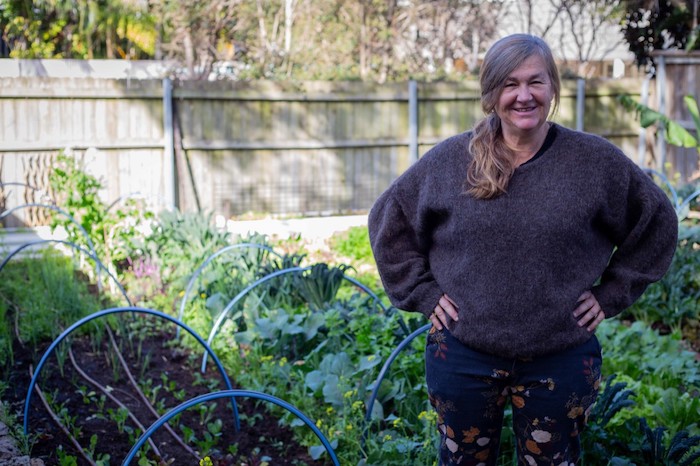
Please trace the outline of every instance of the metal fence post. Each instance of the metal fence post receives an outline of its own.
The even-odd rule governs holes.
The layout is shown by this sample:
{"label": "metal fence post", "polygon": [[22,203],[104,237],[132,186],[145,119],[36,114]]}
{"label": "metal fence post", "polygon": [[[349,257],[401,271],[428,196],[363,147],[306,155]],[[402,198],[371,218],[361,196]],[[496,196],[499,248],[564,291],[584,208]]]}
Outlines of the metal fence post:
{"label": "metal fence post", "polygon": [[578,78],[577,81],[576,113],[576,128],[579,132],[584,130],[585,96],[585,86],[586,82],[584,78]]}
{"label": "metal fence post", "polygon": [[173,112],[172,97],[172,83],[170,79],[166,78],[162,80],[163,94],[163,132],[164,136],[163,147],[164,153],[163,157],[164,188],[164,196],[170,205],[179,207],[177,196],[176,172],[174,150]]}
{"label": "metal fence post", "polygon": [[[659,54],[657,64],[657,77],[656,82],[657,88],[658,108],[658,112],[665,116],[666,113],[666,92],[665,94],[666,85],[665,57]],[[665,129],[663,125],[659,124],[657,127],[657,142],[659,157],[657,161],[657,170],[665,174],[666,150]]]}
{"label": "metal fence post", "polygon": [[412,164],[418,160],[418,99],[417,82],[414,80],[410,80],[408,84],[409,98],[408,105],[409,103],[409,159]]}

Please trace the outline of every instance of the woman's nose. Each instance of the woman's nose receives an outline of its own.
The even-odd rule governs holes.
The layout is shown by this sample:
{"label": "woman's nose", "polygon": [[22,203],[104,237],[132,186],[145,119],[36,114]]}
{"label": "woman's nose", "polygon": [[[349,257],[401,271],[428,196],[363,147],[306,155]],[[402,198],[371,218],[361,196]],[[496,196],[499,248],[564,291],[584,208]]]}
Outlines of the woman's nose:
{"label": "woman's nose", "polygon": [[521,85],[518,89],[518,93],[517,96],[518,100],[523,101],[529,101],[531,98],[532,94],[529,89],[529,86],[525,85]]}

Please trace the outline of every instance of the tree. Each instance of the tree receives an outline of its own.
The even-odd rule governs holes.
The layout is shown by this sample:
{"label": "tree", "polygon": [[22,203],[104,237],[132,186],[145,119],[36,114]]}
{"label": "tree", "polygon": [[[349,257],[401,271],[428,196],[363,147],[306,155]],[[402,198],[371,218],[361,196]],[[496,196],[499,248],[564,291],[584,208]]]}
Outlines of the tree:
{"label": "tree", "polygon": [[571,73],[581,76],[589,76],[593,70],[589,65],[591,61],[603,59],[623,43],[616,38],[619,20],[623,12],[621,5],[625,0],[592,0],[588,1],[572,0],[514,0],[507,5],[503,27],[505,32],[517,32],[533,34],[543,38],[549,43],[562,60],[574,62]]}
{"label": "tree", "polygon": [[518,32],[536,35],[547,40],[549,33],[559,20],[562,12],[562,6],[553,1],[535,0],[515,0],[511,4],[506,13],[508,19],[512,24],[513,32]]}
{"label": "tree", "polygon": [[692,50],[700,49],[698,21],[700,0],[626,0],[626,11],[621,27],[629,48],[634,54],[637,65],[650,71],[654,71],[653,51],[674,48]]}
{"label": "tree", "polygon": [[134,59],[152,57],[155,41],[152,18],[148,13],[144,2],[136,0],[37,0],[32,2],[20,0],[6,0],[0,3],[0,32],[11,57],[20,58],[127,58]]}
{"label": "tree", "polygon": [[476,1],[441,0],[430,2],[415,2],[410,6],[401,11],[394,22],[394,26],[398,40],[395,47],[396,60],[404,60],[413,65],[408,69],[411,74],[437,75],[448,74],[454,69],[458,71],[475,70],[478,56],[484,44],[493,38],[497,32],[498,21],[503,5],[503,1]]}
{"label": "tree", "polygon": [[175,73],[180,77],[187,79],[199,79],[208,77],[215,61],[219,60],[227,53],[224,47],[226,33],[236,30],[240,16],[239,9],[246,3],[242,0],[212,0],[206,1],[150,0],[149,9],[151,14],[159,19],[158,29],[160,38],[157,48],[160,58],[173,60],[183,66]]}
{"label": "tree", "polygon": [[440,79],[458,75],[476,67],[478,55],[495,34],[501,11],[507,0],[436,0],[429,2],[413,0],[35,0],[1,0],[0,5],[0,23],[4,41],[13,57],[34,58],[152,58],[173,60],[177,77],[188,79],[217,78],[244,79],[358,79],[382,82],[410,77],[422,79]]}
{"label": "tree", "polygon": [[618,26],[619,20],[622,13],[622,0],[592,0],[584,2],[576,0],[550,0],[557,10],[561,12],[561,28],[560,41],[561,49],[571,51],[577,62],[577,76],[589,77],[591,73],[589,62],[593,59],[601,60],[610,54],[622,43],[622,39],[615,40],[615,30]]}

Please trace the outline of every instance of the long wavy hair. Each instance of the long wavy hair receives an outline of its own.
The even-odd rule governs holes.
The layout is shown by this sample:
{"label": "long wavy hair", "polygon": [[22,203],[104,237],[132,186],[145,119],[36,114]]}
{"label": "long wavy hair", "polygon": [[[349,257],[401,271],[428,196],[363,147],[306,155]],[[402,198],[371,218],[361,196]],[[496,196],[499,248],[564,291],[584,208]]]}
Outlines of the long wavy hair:
{"label": "long wavy hair", "polygon": [[527,34],[513,34],[498,40],[486,53],[479,76],[481,89],[481,106],[486,116],[475,125],[469,147],[473,159],[468,169],[465,189],[468,193],[477,198],[486,199],[492,198],[506,192],[508,184],[515,170],[513,154],[506,146],[502,134],[501,121],[495,111],[502,90],[506,80],[525,60],[534,55],[538,55],[543,59],[552,88],[554,100],[550,114],[555,113],[559,105],[561,84],[557,67],[550,48],[541,38]]}

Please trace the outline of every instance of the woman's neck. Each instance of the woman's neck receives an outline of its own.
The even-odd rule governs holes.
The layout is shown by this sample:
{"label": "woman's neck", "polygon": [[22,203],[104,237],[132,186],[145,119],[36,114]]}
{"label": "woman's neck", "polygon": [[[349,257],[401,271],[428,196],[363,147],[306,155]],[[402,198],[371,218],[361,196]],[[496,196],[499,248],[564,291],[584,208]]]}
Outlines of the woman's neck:
{"label": "woman's neck", "polygon": [[546,122],[535,130],[523,133],[509,134],[503,133],[504,141],[506,145],[512,152],[514,156],[514,166],[517,167],[534,157],[544,143],[550,126],[549,122]]}

